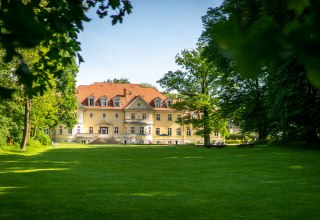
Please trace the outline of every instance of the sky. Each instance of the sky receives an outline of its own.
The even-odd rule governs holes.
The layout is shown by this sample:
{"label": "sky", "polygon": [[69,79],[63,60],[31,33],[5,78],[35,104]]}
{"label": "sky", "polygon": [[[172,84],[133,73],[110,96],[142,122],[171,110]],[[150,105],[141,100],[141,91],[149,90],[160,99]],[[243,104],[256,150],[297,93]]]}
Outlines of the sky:
{"label": "sky", "polygon": [[79,38],[82,50],[81,54],[86,62],[80,64],[77,80],[77,85],[87,85],[96,82],[103,82],[104,80],[118,78],[128,78],[131,83],[149,83],[156,86],[161,89],[156,81],[163,77],[165,73],[179,69],[175,62],[175,56],[185,49],[194,49],[203,29],[202,25],[201,18],[205,14],[209,7],[215,7],[221,4],[222,0],[132,0],[133,10],[131,14],[124,17],[123,23],[112,26],[110,18],[99,19],[94,10],[90,11],[88,15],[92,20],[88,23],[84,23],[84,31],[80,33]]}

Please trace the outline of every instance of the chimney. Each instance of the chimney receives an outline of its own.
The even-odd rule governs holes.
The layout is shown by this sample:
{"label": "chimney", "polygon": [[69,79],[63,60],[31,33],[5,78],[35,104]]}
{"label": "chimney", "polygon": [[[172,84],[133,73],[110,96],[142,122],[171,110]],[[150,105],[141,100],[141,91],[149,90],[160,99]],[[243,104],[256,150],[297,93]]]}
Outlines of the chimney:
{"label": "chimney", "polygon": [[127,93],[127,92],[126,88],[124,88],[124,93],[123,95],[126,99]]}

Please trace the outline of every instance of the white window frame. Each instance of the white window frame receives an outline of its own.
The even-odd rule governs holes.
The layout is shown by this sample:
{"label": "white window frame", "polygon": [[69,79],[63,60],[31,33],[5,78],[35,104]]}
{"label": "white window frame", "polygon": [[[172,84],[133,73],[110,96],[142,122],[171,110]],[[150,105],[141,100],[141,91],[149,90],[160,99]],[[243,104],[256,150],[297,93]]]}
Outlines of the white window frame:
{"label": "white window frame", "polygon": [[89,133],[92,134],[93,132],[93,127],[89,127]]}
{"label": "white window frame", "polygon": [[139,128],[140,134],[145,134],[145,128],[144,127],[141,127]]}
{"label": "white window frame", "polygon": [[168,114],[168,121],[172,121],[172,114]]}
{"label": "white window frame", "polygon": [[142,119],[146,119],[147,117],[146,113],[143,113],[142,115]]}
{"label": "white window frame", "polygon": [[161,118],[160,114],[156,114],[156,120],[159,121],[161,120]]}
{"label": "white window frame", "polygon": [[92,97],[88,97],[88,106],[94,106],[95,105],[95,101],[94,97],[90,96]]}
{"label": "white window frame", "polygon": [[168,128],[167,132],[168,136],[172,136],[172,128]]}
{"label": "white window frame", "polygon": [[113,99],[114,107],[120,107],[120,98],[115,98]]}
{"label": "white window frame", "polygon": [[186,134],[187,136],[191,136],[191,129],[189,128],[187,128]]}
{"label": "white window frame", "polygon": [[58,135],[62,135],[63,133],[63,127],[61,126],[59,126],[58,133]]}
{"label": "white window frame", "polygon": [[177,136],[181,136],[182,134],[182,129],[181,128],[177,128],[176,133]]}
{"label": "white window frame", "polygon": [[130,133],[133,134],[135,134],[135,127],[131,127],[130,129]]}
{"label": "white window frame", "polygon": [[135,114],[136,113],[131,113],[131,118],[132,120],[136,119]]}
{"label": "white window frame", "polygon": [[114,134],[119,134],[119,127],[114,127]]}
{"label": "white window frame", "polygon": [[107,98],[106,97],[102,97],[101,100],[101,106],[107,106]]}

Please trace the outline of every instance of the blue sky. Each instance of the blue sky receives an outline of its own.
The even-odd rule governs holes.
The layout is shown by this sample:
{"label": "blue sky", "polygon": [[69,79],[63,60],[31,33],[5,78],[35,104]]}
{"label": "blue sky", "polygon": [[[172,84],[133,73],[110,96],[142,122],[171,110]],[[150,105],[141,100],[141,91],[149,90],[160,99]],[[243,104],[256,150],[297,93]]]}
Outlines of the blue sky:
{"label": "blue sky", "polygon": [[175,57],[181,50],[195,48],[198,39],[202,31],[201,16],[205,15],[208,8],[217,6],[221,4],[222,0],[132,0],[133,10],[132,14],[125,16],[123,23],[112,26],[110,19],[100,19],[96,16],[94,11],[89,12],[89,17],[94,19],[84,25],[84,31],[80,33],[79,38],[82,50],[81,54],[84,58],[85,62],[80,65],[77,81],[77,85],[89,84],[115,78],[128,78],[131,83],[150,83],[159,87],[156,83],[167,71],[174,71],[179,68],[175,63]]}

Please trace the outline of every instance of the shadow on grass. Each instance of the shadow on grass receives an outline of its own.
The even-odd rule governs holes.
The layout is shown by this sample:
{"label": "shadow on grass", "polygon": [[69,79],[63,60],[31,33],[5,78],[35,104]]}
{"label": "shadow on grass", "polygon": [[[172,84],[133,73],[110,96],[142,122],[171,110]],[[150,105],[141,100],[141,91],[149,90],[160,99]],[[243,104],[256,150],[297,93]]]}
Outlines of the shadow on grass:
{"label": "shadow on grass", "polygon": [[168,146],[131,146],[68,145],[55,147],[39,153],[31,155],[5,154],[0,155],[0,219],[187,219],[261,219],[261,215],[271,219],[298,219],[320,215],[318,207],[320,195],[319,165],[320,161],[320,155],[303,150],[299,152],[291,151],[277,147],[271,148],[267,146],[248,149],[229,148],[222,150],[209,150],[192,147],[181,147],[173,150]]}

